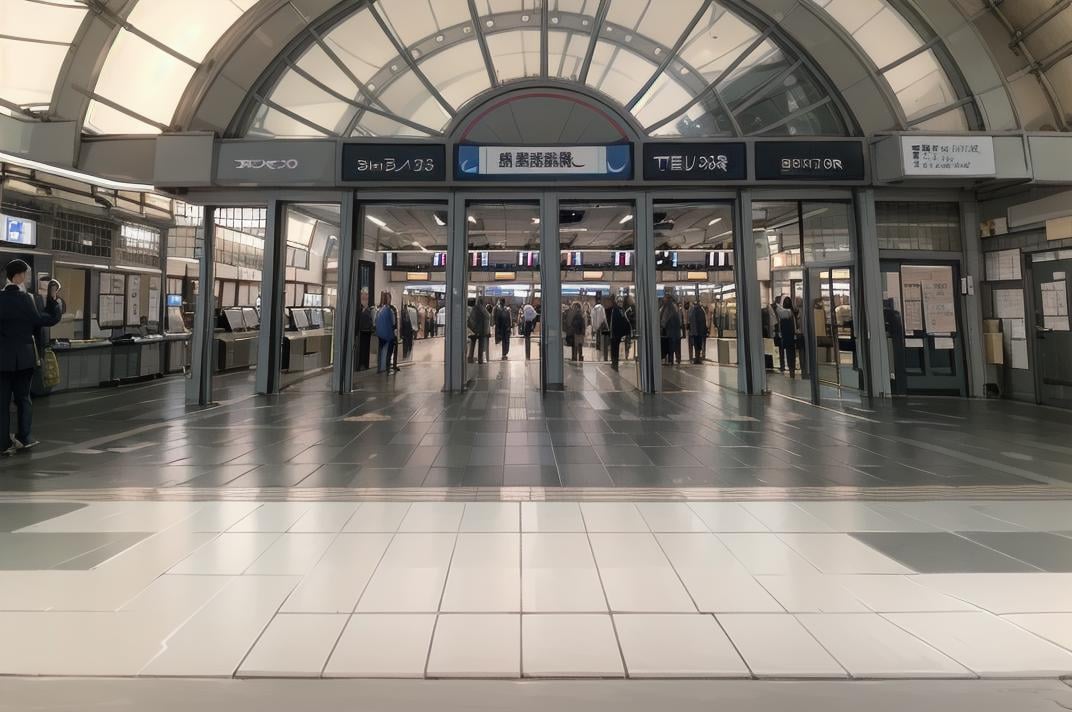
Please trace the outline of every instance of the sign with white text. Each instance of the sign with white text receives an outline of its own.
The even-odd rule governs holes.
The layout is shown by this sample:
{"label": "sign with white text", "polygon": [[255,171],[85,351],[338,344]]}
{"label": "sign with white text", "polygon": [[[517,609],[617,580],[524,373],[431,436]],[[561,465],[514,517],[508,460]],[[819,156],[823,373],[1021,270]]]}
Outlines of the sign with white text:
{"label": "sign with white text", "polygon": [[667,142],[644,145],[643,156],[644,165],[643,172],[645,180],[658,181],[743,181],[747,179],[747,149],[744,143],[731,142],[719,143],[689,143]]}
{"label": "sign with white text", "polygon": [[445,147],[441,145],[419,144],[360,144],[353,143],[342,146],[342,182],[438,182],[446,179]]}
{"label": "sign with white text", "polygon": [[606,146],[493,146],[461,145],[456,147],[455,177],[460,180],[530,180],[553,179],[602,180],[631,180],[633,176],[632,144],[615,144]]}

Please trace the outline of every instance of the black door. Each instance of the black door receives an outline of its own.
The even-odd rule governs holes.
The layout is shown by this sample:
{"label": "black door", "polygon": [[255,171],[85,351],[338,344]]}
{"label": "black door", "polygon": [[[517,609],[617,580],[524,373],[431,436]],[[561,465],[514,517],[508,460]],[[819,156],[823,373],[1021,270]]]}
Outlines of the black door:
{"label": "black door", "polygon": [[1033,262],[1032,269],[1034,288],[1036,351],[1036,361],[1039,401],[1044,404],[1072,409],[1072,332],[1070,328],[1068,279],[1072,274],[1072,260],[1055,260],[1044,262]]}

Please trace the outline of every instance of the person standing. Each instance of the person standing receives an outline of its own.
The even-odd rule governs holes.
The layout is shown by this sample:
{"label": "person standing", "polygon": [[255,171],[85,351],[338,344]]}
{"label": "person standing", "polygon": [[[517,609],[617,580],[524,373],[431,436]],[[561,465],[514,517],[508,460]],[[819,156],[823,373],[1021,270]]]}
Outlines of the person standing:
{"label": "person standing", "polygon": [[786,295],[777,311],[780,341],[786,357],[790,378],[795,378],[797,345],[796,338],[796,319],[791,298]]}
{"label": "person standing", "polygon": [[403,359],[407,359],[411,356],[415,335],[415,325],[410,307],[404,305],[402,309],[401,318],[402,355]]}
{"label": "person standing", "polygon": [[[33,297],[25,290],[30,271],[29,264],[16,258],[5,266],[7,284],[0,294],[0,455],[9,456],[34,447],[39,443],[32,438],[32,404],[30,392],[35,369],[39,361],[38,349],[41,345],[35,343],[34,336],[36,330],[53,326],[60,322],[62,308],[57,291],[50,286],[43,314],[38,308]],[[11,438],[10,405],[14,397],[17,413],[15,438]]]}
{"label": "person standing", "polygon": [[620,296],[611,306],[609,319],[610,335],[610,356],[613,370],[617,371],[619,367],[620,351],[623,339],[628,339],[630,332],[630,325],[624,309],[624,301]]}
{"label": "person standing", "polygon": [[707,337],[707,316],[701,304],[697,301],[691,305],[687,320],[690,338],[690,356],[693,363],[698,365],[703,362],[704,345]]}
{"label": "person standing", "polygon": [[388,372],[392,366],[392,356],[395,350],[395,344],[397,329],[397,316],[391,305],[391,294],[385,290],[381,295],[380,304],[375,318],[376,334],[379,341],[378,356],[378,373]]}
{"label": "person standing", "polygon": [[579,361],[583,361],[583,349],[586,327],[586,323],[580,302],[574,302],[567,314],[565,322],[567,326],[567,338],[571,345],[571,361],[575,362]]}
{"label": "person standing", "polygon": [[669,365],[673,365],[676,360],[680,365],[680,358],[682,331],[682,321],[680,311],[671,294],[665,294],[664,303],[660,316],[660,323],[666,351],[665,362]]}
{"label": "person standing", "polygon": [[531,360],[531,338],[536,326],[537,313],[534,307],[531,303],[526,303],[522,310],[522,333],[525,343],[525,354],[526,360]]}
{"label": "person standing", "polygon": [[490,317],[484,302],[484,297],[477,297],[477,298],[470,312],[469,325],[474,335],[478,350],[477,363],[483,364],[488,356],[489,327]]}
{"label": "person standing", "polygon": [[597,301],[591,312],[591,325],[596,351],[604,361],[609,350],[608,326],[608,322],[605,308],[597,296]]}
{"label": "person standing", "polygon": [[360,298],[360,304],[361,308],[358,319],[358,350],[357,371],[367,370],[370,366],[371,341],[375,328],[373,309],[368,302],[368,291],[362,290]]}
{"label": "person standing", "polygon": [[631,296],[624,297],[624,312],[629,325],[629,332],[625,338],[625,359],[629,361],[632,343],[637,331],[637,321],[635,305]]}
{"label": "person standing", "polygon": [[507,360],[510,348],[510,344],[512,327],[512,313],[510,308],[505,302],[505,300],[500,300],[497,312],[496,325],[496,340],[500,342],[501,348],[502,360]]}

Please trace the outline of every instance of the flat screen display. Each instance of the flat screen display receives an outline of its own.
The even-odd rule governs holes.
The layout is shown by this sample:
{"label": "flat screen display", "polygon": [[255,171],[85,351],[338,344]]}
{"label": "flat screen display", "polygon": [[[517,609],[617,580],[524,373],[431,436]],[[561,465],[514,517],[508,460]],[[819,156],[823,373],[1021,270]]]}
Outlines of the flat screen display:
{"label": "flat screen display", "polygon": [[237,332],[244,331],[246,327],[245,321],[243,315],[242,310],[238,309],[225,309],[224,314],[231,332]]}
{"label": "flat screen display", "polygon": [[4,242],[22,246],[33,247],[37,246],[36,231],[36,223],[31,220],[4,215],[0,215],[0,227],[4,231],[0,235],[0,239]]}
{"label": "flat screen display", "polygon": [[255,309],[251,308],[244,308],[242,311],[243,315],[243,319],[247,329],[254,330],[259,329],[259,318]]}
{"label": "flat screen display", "polygon": [[171,307],[182,307],[182,296],[179,294],[168,294],[167,299],[166,306],[170,308]]}
{"label": "flat screen display", "polygon": [[446,253],[438,252],[433,254],[433,267],[438,268],[442,268],[446,267],[446,260],[447,256]]}
{"label": "flat screen display", "polygon": [[564,265],[568,267],[582,267],[584,263],[583,258],[583,253],[579,251],[571,251],[564,253]]}
{"label": "flat screen display", "polygon": [[300,330],[309,329],[309,324],[308,317],[304,309],[295,309],[297,308],[291,310],[292,318],[295,328]]}
{"label": "flat screen display", "polygon": [[614,267],[628,267],[632,266],[633,253],[630,251],[619,251],[615,253],[614,262]]}
{"label": "flat screen display", "polygon": [[311,309],[311,315],[310,322],[313,327],[318,329],[323,327],[323,313],[321,309]]}

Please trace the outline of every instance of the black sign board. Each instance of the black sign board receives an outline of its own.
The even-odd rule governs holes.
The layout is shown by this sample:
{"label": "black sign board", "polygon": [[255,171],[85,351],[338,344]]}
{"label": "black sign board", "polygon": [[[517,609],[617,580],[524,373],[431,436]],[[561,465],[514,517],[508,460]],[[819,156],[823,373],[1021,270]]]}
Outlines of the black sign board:
{"label": "black sign board", "polygon": [[755,146],[755,168],[757,180],[788,181],[863,181],[865,177],[863,143],[855,141],[818,141],[793,142],[785,141],[757,142]]}
{"label": "black sign board", "polygon": [[743,181],[747,179],[747,152],[745,143],[728,142],[718,143],[667,143],[646,143],[643,148],[644,179],[651,181]]}
{"label": "black sign board", "polygon": [[342,146],[341,182],[437,182],[446,180],[446,153],[444,145],[412,144],[381,144],[349,143]]}

